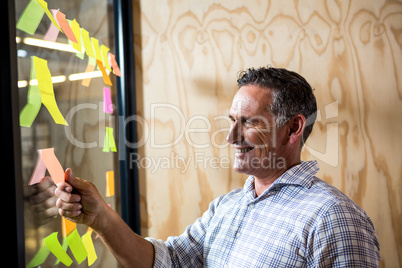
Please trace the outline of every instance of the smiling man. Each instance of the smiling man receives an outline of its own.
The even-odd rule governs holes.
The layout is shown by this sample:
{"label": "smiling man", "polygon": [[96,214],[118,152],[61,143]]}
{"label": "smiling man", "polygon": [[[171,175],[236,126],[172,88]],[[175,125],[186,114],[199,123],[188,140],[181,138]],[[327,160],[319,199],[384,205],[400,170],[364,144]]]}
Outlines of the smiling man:
{"label": "smiling man", "polygon": [[243,188],[237,189],[212,201],[208,210],[178,237],[170,237],[165,241],[141,237],[133,233],[117,214],[107,206],[92,183],[75,177],[69,169],[66,182],[60,183],[55,191],[60,214],[72,220],[90,226],[95,230],[124,267],[204,267],[379,267],[379,245],[372,222],[365,212],[341,192],[315,176],[319,168],[315,161],[302,162],[300,156],[302,147],[312,130],[316,115],[316,101],[310,86],[303,77],[285,69],[268,67],[256,69],[251,68],[240,74],[238,81],[239,89],[234,97],[229,116],[233,124],[226,140],[236,148],[233,168],[238,172],[250,175]]}

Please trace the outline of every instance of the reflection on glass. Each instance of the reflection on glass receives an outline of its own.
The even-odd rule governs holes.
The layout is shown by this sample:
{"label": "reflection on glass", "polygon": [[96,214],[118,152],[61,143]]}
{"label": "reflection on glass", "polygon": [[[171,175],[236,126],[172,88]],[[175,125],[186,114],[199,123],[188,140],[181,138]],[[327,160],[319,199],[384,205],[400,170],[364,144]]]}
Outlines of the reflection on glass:
{"label": "reflection on glass", "polygon": [[[54,191],[56,187],[48,171],[38,183],[28,185],[38,158],[38,149],[52,148],[63,169],[70,167],[76,175],[92,181],[102,194],[106,202],[115,210],[119,211],[119,192],[116,186],[115,196],[106,193],[106,173],[114,170],[115,178],[119,178],[117,166],[117,154],[113,152],[102,152],[106,127],[117,129],[115,122],[116,111],[109,113],[103,112],[103,99],[104,87],[110,88],[112,101],[115,104],[115,87],[105,85],[101,71],[97,68],[95,59],[91,59],[84,53],[78,53],[64,33],[59,33],[54,43],[43,39],[52,23],[45,13],[33,35],[17,29],[17,38],[19,111],[28,103],[28,87],[38,85],[38,80],[31,78],[31,57],[35,56],[47,61],[57,105],[69,126],[56,124],[46,107],[42,104],[38,113],[30,127],[21,127],[22,169],[24,188],[25,259],[27,264],[37,255],[43,245],[43,240],[57,231],[57,240],[73,261],[70,267],[88,266],[87,260],[80,264],[75,259],[63,236],[62,220],[58,213]],[[45,0],[50,11],[54,13],[58,9],[65,14],[67,20],[74,20],[101,44],[106,46],[115,54],[114,44],[112,0],[72,0],[68,1],[52,0]],[[86,226],[76,225],[76,229],[81,237],[92,238],[97,259],[91,267],[117,267],[117,262],[100,239],[96,239],[96,235],[89,232]],[[16,10],[17,21],[26,7],[32,0],[15,0]],[[58,262],[54,254],[50,253],[41,267],[54,267]],[[115,85],[115,75],[110,75],[111,82]]]}

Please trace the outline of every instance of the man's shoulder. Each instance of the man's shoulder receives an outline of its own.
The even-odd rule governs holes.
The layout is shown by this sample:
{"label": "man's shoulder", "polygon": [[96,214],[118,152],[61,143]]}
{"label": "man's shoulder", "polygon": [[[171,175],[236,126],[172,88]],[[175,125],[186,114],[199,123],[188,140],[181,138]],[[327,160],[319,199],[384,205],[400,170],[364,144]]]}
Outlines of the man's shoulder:
{"label": "man's shoulder", "polygon": [[307,190],[306,194],[308,198],[317,203],[320,204],[320,214],[325,214],[330,213],[334,210],[342,210],[347,211],[350,213],[356,213],[364,217],[368,217],[365,211],[361,208],[351,199],[345,194],[334,186],[329,184],[317,177],[314,177],[311,187]]}

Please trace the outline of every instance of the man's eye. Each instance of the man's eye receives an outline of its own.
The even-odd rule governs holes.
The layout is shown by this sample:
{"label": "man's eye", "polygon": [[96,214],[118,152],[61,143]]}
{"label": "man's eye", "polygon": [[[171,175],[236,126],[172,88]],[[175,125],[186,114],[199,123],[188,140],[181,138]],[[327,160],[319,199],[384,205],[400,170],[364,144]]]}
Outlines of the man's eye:
{"label": "man's eye", "polygon": [[256,125],[256,122],[253,120],[245,120],[243,124],[248,127],[251,127]]}

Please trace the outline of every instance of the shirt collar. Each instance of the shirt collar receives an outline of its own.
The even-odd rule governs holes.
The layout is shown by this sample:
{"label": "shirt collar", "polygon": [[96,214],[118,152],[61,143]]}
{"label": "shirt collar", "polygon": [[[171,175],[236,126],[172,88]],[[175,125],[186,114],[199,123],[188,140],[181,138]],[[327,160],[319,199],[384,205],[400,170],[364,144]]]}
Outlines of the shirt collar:
{"label": "shirt collar", "polygon": [[[313,182],[314,175],[318,172],[319,168],[317,161],[302,161],[302,163],[291,168],[274,181],[274,183],[261,195],[263,195],[270,190],[277,187],[281,187],[285,185],[299,185],[303,187],[310,188]],[[255,191],[254,182],[254,176],[249,176],[245,183],[243,188],[245,192],[252,194],[254,197],[254,189]]]}

